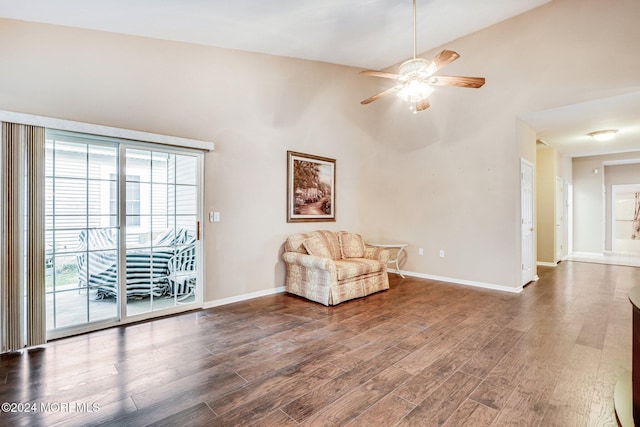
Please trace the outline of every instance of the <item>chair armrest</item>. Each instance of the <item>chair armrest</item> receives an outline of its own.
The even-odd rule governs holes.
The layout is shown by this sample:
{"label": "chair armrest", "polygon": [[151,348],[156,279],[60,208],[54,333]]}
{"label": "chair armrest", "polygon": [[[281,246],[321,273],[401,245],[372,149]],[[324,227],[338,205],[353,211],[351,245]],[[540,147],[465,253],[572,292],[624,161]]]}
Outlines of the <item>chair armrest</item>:
{"label": "chair armrest", "polygon": [[298,265],[307,268],[323,270],[328,271],[335,271],[336,269],[334,261],[332,259],[294,252],[285,252],[282,257],[286,263]]}
{"label": "chair armrest", "polygon": [[195,265],[197,260],[196,255],[195,245],[191,245],[180,249],[169,259],[167,267],[170,275],[175,272],[185,273],[183,272],[195,272]]}
{"label": "chair armrest", "polygon": [[368,259],[377,260],[384,263],[386,265],[390,258],[390,254],[387,249],[370,246],[365,246],[365,258]]}

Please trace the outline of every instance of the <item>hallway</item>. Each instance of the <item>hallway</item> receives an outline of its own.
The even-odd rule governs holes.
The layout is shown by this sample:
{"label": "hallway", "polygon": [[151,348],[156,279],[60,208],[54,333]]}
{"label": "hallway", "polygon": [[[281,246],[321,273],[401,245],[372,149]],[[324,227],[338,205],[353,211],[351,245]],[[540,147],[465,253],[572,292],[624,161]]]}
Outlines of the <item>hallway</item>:
{"label": "hallway", "polygon": [[581,253],[573,253],[568,256],[567,261],[575,261],[622,266],[640,267],[640,254],[603,254]]}

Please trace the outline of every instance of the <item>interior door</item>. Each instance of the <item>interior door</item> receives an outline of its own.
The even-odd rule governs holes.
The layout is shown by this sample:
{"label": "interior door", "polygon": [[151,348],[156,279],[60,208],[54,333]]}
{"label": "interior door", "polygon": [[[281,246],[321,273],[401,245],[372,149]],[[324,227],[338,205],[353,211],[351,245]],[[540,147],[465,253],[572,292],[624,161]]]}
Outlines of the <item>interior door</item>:
{"label": "interior door", "polygon": [[566,205],[564,187],[564,181],[561,177],[556,177],[556,187],[555,218],[555,242],[556,246],[555,253],[555,261],[558,262],[564,258],[564,252],[565,244],[564,246],[565,226],[565,211]]}
{"label": "interior door", "polygon": [[524,159],[521,159],[521,284],[524,285],[534,280],[534,258],[535,254],[534,247],[534,228],[533,223],[534,217],[533,164]]}

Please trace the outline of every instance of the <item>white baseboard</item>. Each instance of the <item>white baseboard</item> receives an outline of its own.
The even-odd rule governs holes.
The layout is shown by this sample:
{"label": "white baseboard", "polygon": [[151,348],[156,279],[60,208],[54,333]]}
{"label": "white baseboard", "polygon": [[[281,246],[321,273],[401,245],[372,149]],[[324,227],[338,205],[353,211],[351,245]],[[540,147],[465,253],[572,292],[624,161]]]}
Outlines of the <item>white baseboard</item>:
{"label": "white baseboard", "polygon": [[[472,281],[461,279],[451,278],[432,275],[401,270],[402,275],[414,277],[427,279],[453,283],[463,285],[487,289],[495,290],[512,293],[521,293],[523,290],[523,285],[516,288],[481,282]],[[395,273],[399,273],[396,269],[388,269],[388,272]]]}
{"label": "white baseboard", "polygon": [[[506,292],[513,293],[522,293],[523,287],[514,288],[492,284],[438,276],[406,271],[401,271],[403,275],[414,277],[453,283],[463,285]],[[285,292],[286,288],[284,286],[271,289],[216,300],[204,302],[203,309],[207,309],[252,299],[264,296],[272,295]],[[394,269],[387,269],[391,273],[399,273]]]}
{"label": "white baseboard", "polygon": [[568,258],[575,257],[601,257],[606,253],[604,252],[573,252],[568,255]]}
{"label": "white baseboard", "polygon": [[283,286],[281,287],[245,294],[240,295],[232,297],[225,298],[217,300],[209,301],[204,302],[203,307],[205,309],[221,306],[229,304],[248,300],[264,296],[272,295],[285,292],[286,288]]}
{"label": "white baseboard", "polygon": [[553,263],[547,262],[538,261],[537,264],[539,266],[553,267],[557,267],[557,263]]}

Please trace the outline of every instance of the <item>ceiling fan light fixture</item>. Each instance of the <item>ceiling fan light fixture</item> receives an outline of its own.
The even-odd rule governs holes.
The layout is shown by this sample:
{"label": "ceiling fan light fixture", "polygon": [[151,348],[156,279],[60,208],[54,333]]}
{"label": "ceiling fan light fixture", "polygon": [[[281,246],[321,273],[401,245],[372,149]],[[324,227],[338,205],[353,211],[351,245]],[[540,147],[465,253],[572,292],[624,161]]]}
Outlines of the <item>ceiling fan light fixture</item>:
{"label": "ceiling fan light fixture", "polygon": [[481,88],[485,83],[485,79],[481,77],[447,76],[434,76],[433,74],[460,57],[459,53],[448,50],[444,50],[431,60],[417,58],[416,0],[413,0],[413,58],[406,61],[400,65],[398,74],[388,72],[372,70],[362,70],[360,74],[396,80],[397,84],[390,88],[361,101],[361,104],[366,105],[391,93],[398,91],[398,96],[408,102],[410,110],[415,114],[419,111],[423,111],[430,107],[429,96],[433,91],[433,86],[453,86],[469,88]]}
{"label": "ceiling fan light fixture", "polygon": [[399,74],[407,78],[412,77],[418,77],[423,79],[427,79],[430,76],[437,71],[437,66],[434,61],[429,60],[421,58],[413,58],[415,59],[410,59],[402,63],[399,68]]}
{"label": "ceiling fan light fixture", "polygon": [[417,105],[428,98],[434,90],[428,81],[430,77],[437,69],[435,62],[420,58],[415,58],[406,61],[401,64],[399,68],[399,72],[401,84],[398,96],[405,101],[409,103],[409,107],[414,113],[417,113]]}
{"label": "ceiling fan light fixture", "polygon": [[406,81],[398,93],[399,97],[410,103],[419,102],[429,97],[433,91],[433,88],[430,84],[423,80],[412,78]]}
{"label": "ceiling fan light fixture", "polygon": [[619,131],[616,129],[611,129],[607,130],[604,130],[596,131],[588,133],[588,136],[599,142],[612,140],[617,135],[615,134]]}

